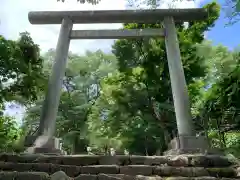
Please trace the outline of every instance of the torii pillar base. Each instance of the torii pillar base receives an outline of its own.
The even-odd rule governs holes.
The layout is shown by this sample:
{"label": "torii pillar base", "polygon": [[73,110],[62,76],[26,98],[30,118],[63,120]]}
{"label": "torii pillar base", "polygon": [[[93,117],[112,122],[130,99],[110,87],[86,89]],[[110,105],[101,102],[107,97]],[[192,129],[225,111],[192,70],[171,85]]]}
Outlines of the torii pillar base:
{"label": "torii pillar base", "polygon": [[211,148],[208,140],[205,136],[178,136],[180,137],[176,137],[172,140],[171,141],[169,145],[169,150],[165,152],[164,151],[164,155],[172,155],[191,154],[206,154],[210,155],[217,154],[219,155],[224,153],[220,151],[221,150]]}
{"label": "torii pillar base", "polygon": [[42,136],[27,136],[25,140],[25,146],[27,146],[28,147],[25,152],[25,153],[36,154],[60,154],[58,155],[64,154],[62,150],[61,151],[60,143],[60,139],[55,137]]}

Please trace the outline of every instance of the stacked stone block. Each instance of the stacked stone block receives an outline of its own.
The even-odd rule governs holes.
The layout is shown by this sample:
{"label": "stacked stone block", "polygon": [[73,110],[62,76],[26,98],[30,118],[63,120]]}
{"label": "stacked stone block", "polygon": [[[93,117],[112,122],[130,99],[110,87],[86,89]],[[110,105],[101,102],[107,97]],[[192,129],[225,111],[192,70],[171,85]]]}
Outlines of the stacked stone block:
{"label": "stacked stone block", "polygon": [[69,179],[76,180],[221,180],[230,180],[239,179],[237,170],[238,164],[232,162],[225,157],[212,155],[204,156],[206,155],[189,155],[167,156],[127,156],[123,155],[111,156],[83,155],[68,155],[64,156],[35,154],[29,155],[24,154],[20,155],[2,154],[0,156],[0,180],[71,180]]}

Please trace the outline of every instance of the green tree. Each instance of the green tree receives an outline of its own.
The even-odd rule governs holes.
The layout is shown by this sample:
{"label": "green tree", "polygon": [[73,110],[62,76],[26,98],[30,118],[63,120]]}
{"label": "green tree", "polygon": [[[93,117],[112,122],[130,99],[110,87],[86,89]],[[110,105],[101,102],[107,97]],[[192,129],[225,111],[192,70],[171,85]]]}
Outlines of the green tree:
{"label": "green tree", "polygon": [[43,83],[42,63],[42,59],[39,54],[39,49],[38,45],[34,43],[29,33],[25,32],[20,34],[18,41],[8,40],[0,35],[0,96],[0,110],[1,114],[0,121],[0,151],[5,152],[13,151],[17,150],[14,144],[18,141],[21,131],[12,117],[3,116],[4,107],[6,102],[13,101],[25,105],[36,100],[37,96],[44,86]]}
{"label": "green tree", "polygon": [[1,75],[0,82],[0,103],[7,101],[15,100],[21,102],[31,101],[36,100],[38,92],[41,91],[42,87],[42,60],[39,53],[39,48],[37,44],[35,44],[29,34],[26,32],[24,33],[20,33],[20,38],[16,41],[8,40],[1,36],[0,37],[0,77]]}
{"label": "green tree", "polygon": [[19,127],[18,128],[17,124],[13,118],[6,116],[1,116],[0,119],[0,152],[7,152],[14,151],[13,147],[19,138],[20,134]]}
{"label": "green tree", "polygon": [[221,141],[222,147],[226,147],[225,134],[230,131],[238,130],[240,126],[240,105],[239,101],[240,97],[240,68],[239,53],[234,57],[238,60],[235,67],[232,71],[220,77],[212,86],[208,91],[205,98],[205,101],[203,101],[203,109],[204,113],[208,120],[210,128],[218,131],[220,137],[221,135]]}
{"label": "green tree", "polygon": [[204,124],[205,133],[209,135],[209,137],[212,141],[213,146],[222,148],[226,150],[226,152],[233,152],[234,154],[239,156],[236,149],[237,147],[239,134],[237,131],[239,128],[239,115],[240,111],[239,100],[240,96],[239,91],[240,86],[239,82],[240,74],[239,68],[240,64],[239,57],[239,51],[229,51],[226,47],[220,46],[214,46],[209,42],[205,41],[204,43],[197,45],[198,49],[198,56],[205,57],[208,61],[208,73],[204,80],[204,87],[205,87],[202,91],[201,95],[197,101],[195,108],[197,109],[197,113],[196,119]]}
{"label": "green tree", "polygon": [[[164,40],[151,38],[153,39],[129,40],[120,40],[116,41],[113,47],[113,53],[117,56],[119,68],[119,73],[107,78],[102,84],[102,94],[96,105],[99,104],[94,110],[89,118],[90,121],[99,121],[104,123],[92,123],[96,125],[100,124],[111,137],[121,137],[125,148],[128,148],[131,152],[143,154],[154,154],[158,148],[161,152],[167,149],[167,142],[177,133],[172,98]],[[182,23],[176,23],[179,38],[183,64],[185,72],[186,79],[190,92],[192,103],[196,100],[195,96],[199,94],[198,87],[203,85],[201,78],[205,77],[207,71],[206,58],[197,56],[197,48],[194,44],[203,42],[203,32],[214,26],[215,21],[219,15],[219,7],[216,3],[212,3],[205,6],[209,11],[209,20],[200,22],[189,22],[189,27],[185,28]],[[134,28],[162,28],[161,24],[153,24],[149,25],[143,24],[125,24],[123,27],[129,29]],[[93,129],[100,129],[97,126]]]}
{"label": "green tree", "polygon": [[[94,52],[86,52],[86,55],[80,56],[70,53],[69,55],[67,68],[63,82],[63,86],[61,98],[59,108],[57,120],[57,128],[56,136],[63,138],[65,148],[72,152],[77,151],[86,151],[86,145],[88,144],[87,133],[87,128],[86,123],[88,115],[91,110],[91,108],[99,96],[100,90],[100,81],[109,73],[113,73],[116,69],[116,60],[114,56],[110,54],[106,54],[100,51]],[[35,105],[31,106],[27,109],[27,113],[24,124],[23,128],[32,133],[37,130],[38,126],[41,109],[42,101],[44,96],[40,95],[39,100]],[[44,63],[44,71],[47,77],[50,71],[50,67],[53,61],[53,57],[55,53],[54,50],[51,50],[44,56],[46,59]]]}

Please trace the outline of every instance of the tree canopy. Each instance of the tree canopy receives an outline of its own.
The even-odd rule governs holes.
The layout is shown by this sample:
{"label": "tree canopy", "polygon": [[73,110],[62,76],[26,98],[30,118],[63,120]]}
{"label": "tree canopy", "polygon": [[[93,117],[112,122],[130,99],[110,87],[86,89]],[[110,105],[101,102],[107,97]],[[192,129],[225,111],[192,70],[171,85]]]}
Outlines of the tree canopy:
{"label": "tree canopy", "polygon": [[16,100],[20,102],[23,99],[30,101],[36,100],[38,93],[41,89],[42,81],[43,80],[42,65],[43,60],[40,56],[40,50],[37,44],[35,44],[30,36],[27,32],[25,32],[20,34],[20,38],[16,41],[8,40],[4,38],[4,37],[0,35],[0,62],[1,66],[0,75],[1,76],[0,80],[0,101],[2,102],[10,100]]}

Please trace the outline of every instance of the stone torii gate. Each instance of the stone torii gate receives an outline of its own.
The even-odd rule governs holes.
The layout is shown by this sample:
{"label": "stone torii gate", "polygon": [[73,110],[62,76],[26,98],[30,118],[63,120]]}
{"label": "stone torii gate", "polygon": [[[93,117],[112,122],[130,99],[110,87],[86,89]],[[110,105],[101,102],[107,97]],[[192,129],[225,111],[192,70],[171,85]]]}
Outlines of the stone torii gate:
{"label": "stone torii gate", "polygon": [[[49,81],[48,88],[42,110],[37,138],[33,149],[35,153],[49,153],[56,152],[59,147],[57,139],[52,136],[54,136],[56,120],[62,86],[62,83],[65,72],[69,48],[70,40],[75,39],[123,39],[130,38],[153,37],[161,37],[165,38],[169,70],[173,97],[177,123],[178,132],[179,136],[174,142],[171,148],[178,151],[180,150],[186,152],[186,151],[205,150],[207,146],[205,138],[196,136],[191,116],[189,99],[180,53],[179,45],[174,21],[182,22],[186,21],[203,20],[207,19],[207,10],[200,8],[194,9],[166,9],[144,10],[124,10],[102,11],[53,11],[31,12],[29,14],[29,20],[31,24],[61,24],[61,27],[56,49],[56,55],[51,75]],[[73,24],[111,23],[152,23],[161,22],[162,21],[165,29],[153,29],[111,30],[72,30]]]}

